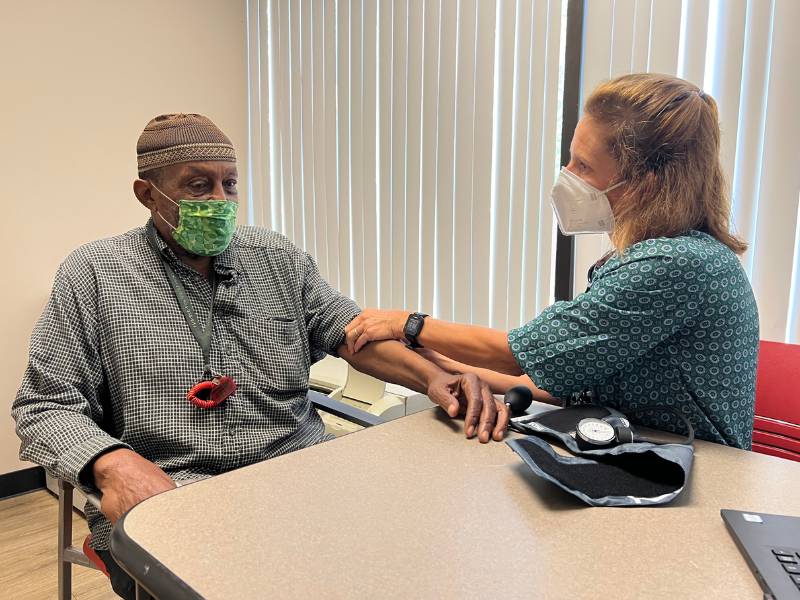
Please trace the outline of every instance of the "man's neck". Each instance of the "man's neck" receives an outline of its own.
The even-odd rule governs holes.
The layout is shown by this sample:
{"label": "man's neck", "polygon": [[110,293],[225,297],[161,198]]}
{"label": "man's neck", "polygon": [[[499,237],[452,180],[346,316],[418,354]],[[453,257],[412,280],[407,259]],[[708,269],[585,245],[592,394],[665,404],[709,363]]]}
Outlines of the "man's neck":
{"label": "man's neck", "polygon": [[198,272],[206,279],[210,278],[212,266],[212,257],[195,255],[188,252],[170,237],[164,238],[162,235],[162,238],[181,262]]}
{"label": "man's neck", "polygon": [[206,279],[210,278],[212,266],[212,261],[211,257],[191,255],[184,252],[183,255],[178,255],[179,260],[199,273]]}
{"label": "man's neck", "polygon": [[212,272],[212,257],[195,255],[188,252],[169,235],[161,231],[155,223],[155,216],[152,224],[161,239],[172,251],[175,255],[182,263],[196,271],[208,280]]}

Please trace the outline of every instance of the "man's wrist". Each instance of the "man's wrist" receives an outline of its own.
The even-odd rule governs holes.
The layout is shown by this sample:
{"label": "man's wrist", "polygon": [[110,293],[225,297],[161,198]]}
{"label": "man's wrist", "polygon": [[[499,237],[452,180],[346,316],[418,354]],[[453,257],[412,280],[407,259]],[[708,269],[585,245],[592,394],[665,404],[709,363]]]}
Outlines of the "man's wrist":
{"label": "man's wrist", "polygon": [[426,393],[434,381],[439,377],[448,375],[444,370],[426,359],[423,359],[427,364],[424,370],[420,372],[423,380],[422,383]]}

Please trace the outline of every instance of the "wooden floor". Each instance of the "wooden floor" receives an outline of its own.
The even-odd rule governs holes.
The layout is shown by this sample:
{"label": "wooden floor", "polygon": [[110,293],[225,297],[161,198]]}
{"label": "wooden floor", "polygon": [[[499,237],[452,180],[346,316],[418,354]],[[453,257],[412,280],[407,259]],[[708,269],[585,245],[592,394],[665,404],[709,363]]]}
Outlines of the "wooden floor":
{"label": "wooden floor", "polygon": [[[55,600],[57,596],[57,529],[58,507],[56,498],[45,489],[20,496],[0,501],[0,600]],[[116,598],[106,577],[98,571],[73,565],[72,598],[80,600],[112,600]],[[80,547],[88,532],[85,520],[75,511],[73,518],[73,544]]]}

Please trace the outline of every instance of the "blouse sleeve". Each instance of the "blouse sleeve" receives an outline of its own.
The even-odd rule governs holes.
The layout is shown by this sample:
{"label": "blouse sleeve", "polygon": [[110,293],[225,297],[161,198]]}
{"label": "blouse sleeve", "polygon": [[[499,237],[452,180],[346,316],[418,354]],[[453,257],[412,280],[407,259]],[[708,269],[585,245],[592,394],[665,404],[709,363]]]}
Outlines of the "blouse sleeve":
{"label": "blouse sleeve", "polygon": [[691,327],[698,316],[708,277],[699,257],[658,255],[625,262],[621,261],[596,275],[589,290],[570,301],[555,302],[531,322],[509,332],[508,339],[510,349],[521,367],[537,385],[557,397],[562,397],[598,386],[636,361],[683,328]]}

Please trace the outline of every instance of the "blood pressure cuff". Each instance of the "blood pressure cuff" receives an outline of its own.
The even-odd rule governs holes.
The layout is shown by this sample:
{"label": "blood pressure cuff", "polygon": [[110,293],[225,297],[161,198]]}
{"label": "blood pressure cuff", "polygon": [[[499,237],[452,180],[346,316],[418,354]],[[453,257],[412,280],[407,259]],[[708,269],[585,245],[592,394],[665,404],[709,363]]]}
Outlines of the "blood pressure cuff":
{"label": "blood pressure cuff", "polygon": [[[637,506],[666,504],[679,495],[687,484],[693,461],[693,447],[687,444],[638,442],[621,444],[608,448],[580,451],[573,436],[578,419],[588,417],[601,418],[612,414],[619,415],[616,410],[593,406],[582,406],[550,412],[524,424],[525,430],[536,435],[509,440],[508,444],[523,460],[535,474],[553,483],[592,506]],[[551,445],[539,436],[556,438],[576,456],[563,456],[555,452]]]}

